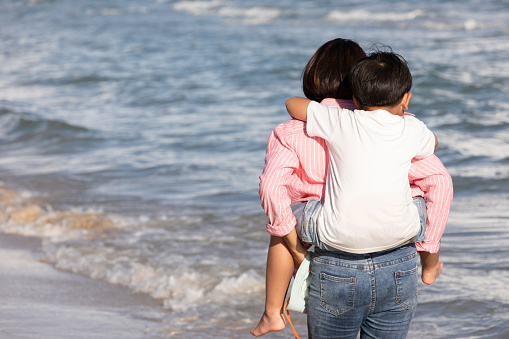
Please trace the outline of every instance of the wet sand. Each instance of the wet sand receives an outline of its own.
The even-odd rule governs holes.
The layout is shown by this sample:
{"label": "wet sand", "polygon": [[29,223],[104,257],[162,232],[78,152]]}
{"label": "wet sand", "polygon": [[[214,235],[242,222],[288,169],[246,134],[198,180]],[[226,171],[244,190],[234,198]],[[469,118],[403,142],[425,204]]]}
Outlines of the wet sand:
{"label": "wet sand", "polygon": [[160,303],[144,295],[131,293],[128,289],[78,275],[60,271],[48,264],[41,262],[38,250],[41,244],[41,239],[0,234],[0,339],[35,338],[41,339],[76,338],[156,338],[155,331],[165,312]]}

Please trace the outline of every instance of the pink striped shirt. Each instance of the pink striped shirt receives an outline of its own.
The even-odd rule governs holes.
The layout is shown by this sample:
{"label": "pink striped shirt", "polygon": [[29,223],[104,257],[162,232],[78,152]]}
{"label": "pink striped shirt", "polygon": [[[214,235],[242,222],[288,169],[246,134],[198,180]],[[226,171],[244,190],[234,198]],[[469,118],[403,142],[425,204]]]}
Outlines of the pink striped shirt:
{"label": "pink striped shirt", "polygon": [[[313,198],[323,200],[325,187],[328,158],[327,148],[324,140],[316,137],[307,136],[305,123],[294,119],[278,125],[271,133],[268,143],[264,170],[260,177],[260,188],[259,192],[262,206],[269,219],[267,226],[267,232],[272,235],[279,236],[287,235],[294,229],[296,221],[291,210],[291,205],[295,203]],[[452,180],[449,174],[441,162],[434,154],[426,158],[418,160],[413,160],[409,173],[412,196],[421,196],[426,200],[428,222],[425,241],[416,244],[417,250],[432,253],[438,253],[440,246],[440,239],[445,229],[453,194]],[[353,101],[347,100],[325,99],[322,103],[331,106],[340,106],[347,109],[356,109]]]}

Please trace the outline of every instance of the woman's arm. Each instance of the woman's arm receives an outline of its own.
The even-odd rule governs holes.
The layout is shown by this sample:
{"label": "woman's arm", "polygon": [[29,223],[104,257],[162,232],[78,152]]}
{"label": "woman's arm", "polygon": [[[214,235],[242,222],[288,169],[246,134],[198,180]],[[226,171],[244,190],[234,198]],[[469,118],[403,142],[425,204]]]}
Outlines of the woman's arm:
{"label": "woman's arm", "polygon": [[311,101],[311,100],[305,98],[299,97],[292,97],[286,101],[286,107],[289,114],[294,118],[303,121],[307,121],[307,110],[308,106]]}

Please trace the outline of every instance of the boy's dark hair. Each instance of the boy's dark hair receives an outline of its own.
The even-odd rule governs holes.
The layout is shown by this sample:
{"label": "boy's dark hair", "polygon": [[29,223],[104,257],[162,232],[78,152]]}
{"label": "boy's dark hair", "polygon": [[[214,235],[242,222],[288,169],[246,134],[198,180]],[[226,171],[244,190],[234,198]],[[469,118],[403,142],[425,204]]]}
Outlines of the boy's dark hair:
{"label": "boy's dark hair", "polygon": [[303,72],[303,90],[304,94],[308,99],[320,102],[325,98],[352,99],[352,93],[348,79],[348,75],[356,60],[366,56],[365,52],[355,41],[338,38],[327,42],[318,49],[307,64]]}
{"label": "boy's dark hair", "polygon": [[362,107],[360,108],[375,107],[393,107],[401,101],[405,93],[409,92],[412,86],[412,76],[404,58],[401,56],[391,51],[376,51],[364,58],[358,60],[353,67],[350,74],[350,83],[354,96]]}

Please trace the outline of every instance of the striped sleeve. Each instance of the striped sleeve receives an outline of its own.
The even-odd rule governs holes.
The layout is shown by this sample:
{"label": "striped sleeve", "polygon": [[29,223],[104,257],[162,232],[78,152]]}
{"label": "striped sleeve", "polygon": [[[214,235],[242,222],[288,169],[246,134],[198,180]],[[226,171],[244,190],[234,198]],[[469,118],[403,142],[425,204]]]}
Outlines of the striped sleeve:
{"label": "striped sleeve", "polygon": [[421,159],[413,159],[409,174],[409,180],[412,187],[412,196],[421,195],[425,199],[427,210],[427,219],[426,240],[416,244],[417,250],[421,252],[438,253],[440,248],[440,240],[445,230],[448,219],[449,212],[453,197],[453,186],[452,179],[440,160],[434,155]]}
{"label": "striped sleeve", "polygon": [[296,221],[291,209],[291,199],[288,190],[290,187],[291,177],[295,170],[299,165],[299,160],[294,150],[290,147],[282,136],[278,135],[276,127],[269,137],[265,160],[265,166],[260,178],[259,194],[262,206],[269,219],[267,226],[267,232],[272,235],[277,236],[284,236],[290,233],[295,226]]}

